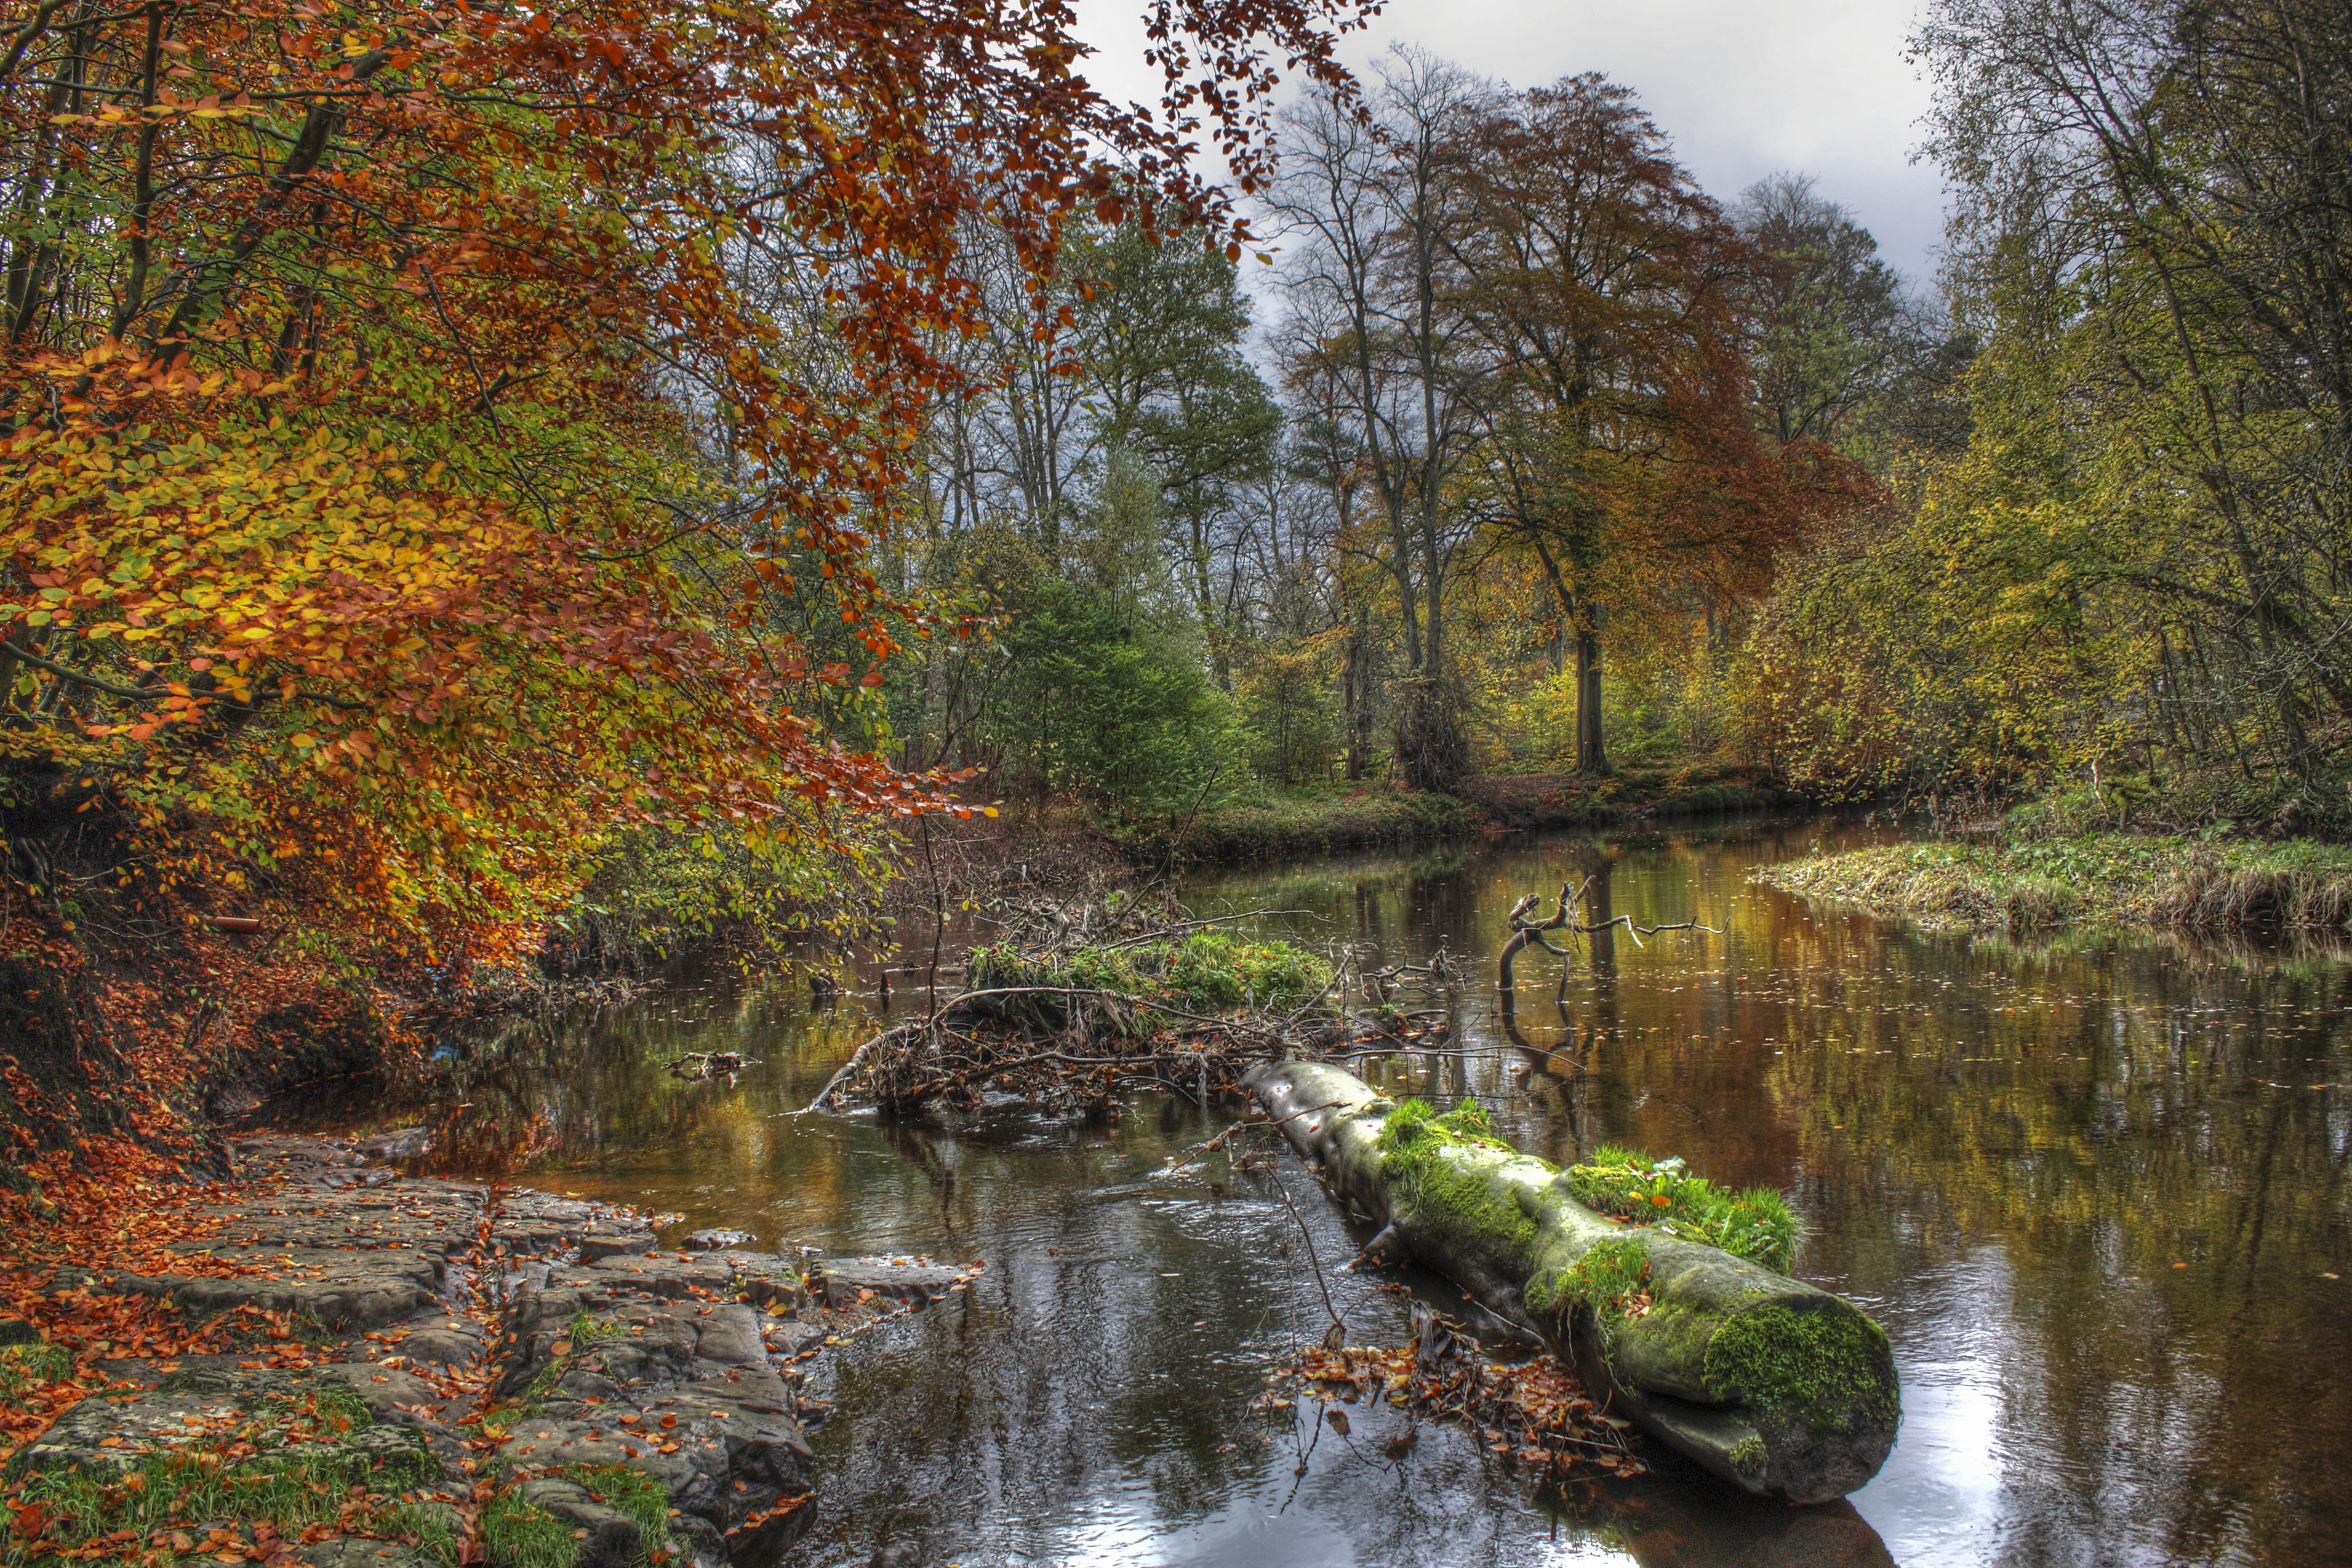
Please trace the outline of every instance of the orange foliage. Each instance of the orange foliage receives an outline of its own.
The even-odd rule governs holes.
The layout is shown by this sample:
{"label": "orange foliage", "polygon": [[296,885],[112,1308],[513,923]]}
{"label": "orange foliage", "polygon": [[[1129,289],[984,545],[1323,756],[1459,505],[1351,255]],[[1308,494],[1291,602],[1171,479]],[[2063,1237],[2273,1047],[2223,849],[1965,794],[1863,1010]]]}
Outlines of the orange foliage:
{"label": "orange foliage", "polygon": [[[990,8],[877,0],[649,7],[626,0],[517,7],[453,0],[163,0],[125,10],[62,0],[13,0],[0,26],[0,831],[7,855],[0,971],[59,973],[68,948],[142,962],[184,948],[210,916],[260,917],[291,984],[395,974],[431,984],[528,951],[611,832],[650,822],[740,834],[765,852],[829,858],[856,847],[856,816],[948,809],[940,786],[838,746],[814,719],[825,688],[874,683],[902,638],[942,629],[937,616],[885,591],[871,568],[929,405],[974,386],[940,351],[980,326],[961,240],[973,224],[998,225],[1042,278],[1069,213],[1171,212],[1245,237],[1185,159],[1204,127],[1255,185],[1277,56],[1337,86],[1331,36],[1355,24],[1352,0],[1152,0],[1149,36],[1170,88],[1160,117],[1106,102],[1075,68],[1084,54],[1061,0]],[[196,954],[132,1010],[153,1024],[205,970]]]}

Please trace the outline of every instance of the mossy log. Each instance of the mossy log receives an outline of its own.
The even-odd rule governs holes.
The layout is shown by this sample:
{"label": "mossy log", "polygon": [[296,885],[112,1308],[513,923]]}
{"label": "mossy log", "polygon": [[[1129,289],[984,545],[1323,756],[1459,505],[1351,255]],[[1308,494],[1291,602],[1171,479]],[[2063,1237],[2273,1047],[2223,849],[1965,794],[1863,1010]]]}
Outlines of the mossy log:
{"label": "mossy log", "polygon": [[1243,1082],[1337,1199],[1386,1227],[1369,1250],[1403,1255],[1456,1281],[1493,1311],[1537,1334],[1653,1437],[1751,1492],[1807,1503],[1836,1499],[1865,1484],[1889,1454],[1899,1419],[1898,1379],[1885,1332],[1845,1300],[1714,1247],[1601,1216],[1573,1199],[1567,1174],[1493,1138],[1475,1107],[1441,1118],[1411,1102],[1402,1108],[1340,1068],[1287,1061],[1255,1069]]}

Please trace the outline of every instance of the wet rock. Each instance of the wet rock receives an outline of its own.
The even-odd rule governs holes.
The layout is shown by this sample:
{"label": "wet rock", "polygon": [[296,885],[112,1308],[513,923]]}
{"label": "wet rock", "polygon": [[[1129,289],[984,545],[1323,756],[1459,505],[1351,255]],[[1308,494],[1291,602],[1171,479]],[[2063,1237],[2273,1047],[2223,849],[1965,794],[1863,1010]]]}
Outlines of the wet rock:
{"label": "wet rock", "polygon": [[720,1254],[735,1271],[735,1293],[741,1299],[760,1307],[780,1307],[787,1310],[799,1307],[809,1299],[797,1261],[787,1255],[730,1250]]}
{"label": "wet rock", "polygon": [[[324,1458],[377,1491],[415,1490],[478,1463],[575,1531],[582,1568],[621,1568],[646,1559],[640,1527],[562,1466],[625,1465],[658,1481],[677,1510],[670,1535],[704,1568],[771,1568],[807,1521],[813,1466],[793,1384],[771,1358],[803,1354],[824,1331],[779,1315],[812,1311],[796,1258],[740,1247],[742,1233],[708,1231],[696,1247],[658,1257],[642,1218],[581,1200],[522,1192],[497,1200],[480,1184],[403,1178],[364,1161],[415,1146],[393,1134],[350,1149],[319,1140],[263,1136],[237,1145],[246,1170],[279,1175],[266,1194],[209,1207],[205,1262],[235,1269],[94,1279],[85,1269],[58,1269],[49,1287],[60,1292],[113,1289],[164,1297],[183,1315],[205,1319],[243,1305],[284,1313],[351,1337],[327,1363],[304,1373],[240,1363],[238,1355],[184,1356],[153,1390],[85,1399],[17,1458],[23,1472],[78,1467],[108,1477],[160,1450],[220,1450],[259,1428],[258,1453]],[[469,1300],[478,1282],[501,1307],[497,1388],[520,1418],[492,1454],[469,1453],[453,1424],[467,1410],[408,1368],[465,1368],[491,1350],[481,1328],[448,1304]],[[303,1546],[297,1558],[312,1568],[436,1568],[423,1554],[393,1542],[351,1538]],[[845,1283],[902,1301],[926,1298],[957,1274],[879,1265],[877,1284]],[[125,1362],[122,1370],[152,1377],[160,1366]]]}
{"label": "wet rock", "polygon": [[166,1297],[182,1314],[203,1320],[242,1307],[301,1315],[329,1329],[355,1331],[382,1329],[437,1305],[444,1270],[441,1259],[425,1254],[290,1248],[277,1251],[228,1247],[213,1249],[212,1257],[270,1271],[225,1278],[115,1275],[110,1283],[119,1291]]}
{"label": "wet rock", "polygon": [[756,1239],[751,1233],[723,1228],[701,1228],[689,1233],[679,1244],[683,1249],[692,1251],[723,1250],[746,1247]]}
{"label": "wet rock", "polygon": [[485,1352],[478,1339],[449,1330],[425,1330],[412,1332],[398,1342],[398,1351],[407,1361],[460,1369],[472,1365]]}
{"label": "wet rock", "polygon": [[821,1325],[789,1320],[770,1322],[765,1331],[764,1339],[773,1355],[787,1359],[795,1357],[823,1342],[825,1331]]}
{"label": "wet rock", "polygon": [[587,1235],[579,1242],[583,1261],[594,1261],[617,1256],[642,1255],[652,1250],[654,1238],[650,1231],[625,1232],[608,1230]]}
{"label": "wet rock", "polygon": [[314,1371],[318,1382],[348,1390],[366,1404],[373,1417],[379,1422],[428,1431],[447,1431],[439,1415],[462,1413],[430,1384],[412,1373],[374,1363],[344,1362],[323,1364]]}
{"label": "wet rock", "polygon": [[40,1334],[34,1325],[21,1319],[11,1316],[0,1316],[0,1347],[40,1342]]}
{"label": "wet rock", "polygon": [[357,1140],[350,1146],[353,1153],[371,1161],[411,1158],[427,1152],[431,1145],[431,1131],[423,1127],[410,1127]]}
{"label": "wet rock", "polygon": [[862,1259],[825,1259],[811,1271],[809,1287],[827,1306],[836,1309],[859,1304],[862,1292],[872,1291],[872,1298],[889,1299],[918,1304],[941,1300],[968,1277],[963,1271],[950,1268],[895,1264],[887,1259],[867,1258]]}
{"label": "wet rock", "polygon": [[294,1559],[313,1568],[438,1568],[430,1558],[403,1543],[360,1537],[341,1537],[299,1546],[293,1552]]}
{"label": "wet rock", "polygon": [[678,1300],[693,1296],[710,1297],[731,1292],[736,1273],[724,1255],[687,1254],[654,1256],[605,1256],[597,1259],[593,1268],[610,1292],[632,1290]]}
{"label": "wet rock", "polygon": [[695,1353],[697,1360],[725,1365],[748,1365],[764,1363],[767,1353],[758,1318],[747,1306],[720,1307],[700,1321]]}

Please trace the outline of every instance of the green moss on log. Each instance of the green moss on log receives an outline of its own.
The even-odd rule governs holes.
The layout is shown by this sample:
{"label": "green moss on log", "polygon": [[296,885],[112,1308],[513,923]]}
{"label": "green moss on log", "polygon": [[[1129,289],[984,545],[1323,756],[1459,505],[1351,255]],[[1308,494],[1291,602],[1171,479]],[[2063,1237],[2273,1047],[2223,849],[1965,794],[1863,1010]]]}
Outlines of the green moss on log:
{"label": "green moss on log", "polygon": [[1650,1273],[1647,1251],[1638,1237],[1595,1242],[1573,1263],[1531,1279],[1523,1294],[1524,1303],[1538,1322],[1551,1317],[1573,1302],[1580,1302],[1590,1310],[1606,1344],[1614,1323],[1622,1320]]}
{"label": "green moss on log", "polygon": [[1732,1193],[1688,1173],[1681,1157],[1652,1160],[1645,1152],[1605,1145],[1570,1169],[1570,1190],[1589,1208],[1709,1245],[1785,1274],[1792,1264],[1798,1226],[1780,1193],[1760,1185]]}
{"label": "green moss on log", "polygon": [[1705,1375],[1707,1391],[1717,1399],[1801,1423],[1811,1432],[1844,1432],[1861,1425],[1893,1425],[1900,1407],[1896,1388],[1876,1370],[1887,1364],[1885,1331],[1863,1313],[1798,1310],[1781,1302],[1769,1302],[1737,1313],[1717,1327],[1705,1347]]}
{"label": "green moss on log", "polygon": [[1504,1164],[1522,1161],[1549,1176],[1557,1168],[1496,1139],[1481,1107],[1466,1098],[1452,1111],[1438,1115],[1427,1102],[1415,1099],[1400,1103],[1385,1119],[1378,1141],[1384,1170],[1399,1183],[1401,1194],[1407,1203],[1445,1215],[1469,1242],[1523,1274],[1531,1268],[1539,1224],[1517,1196],[1515,1184],[1496,1178]]}

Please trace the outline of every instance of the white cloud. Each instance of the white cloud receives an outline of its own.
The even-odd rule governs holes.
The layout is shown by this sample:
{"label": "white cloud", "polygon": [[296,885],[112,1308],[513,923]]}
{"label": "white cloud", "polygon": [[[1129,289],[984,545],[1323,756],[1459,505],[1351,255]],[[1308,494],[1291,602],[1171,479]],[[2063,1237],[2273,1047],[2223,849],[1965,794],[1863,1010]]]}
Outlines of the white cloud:
{"label": "white cloud", "polygon": [[[1411,43],[1518,88],[1542,85],[1584,70],[1598,70],[1634,89],[1706,189],[1727,201],[1763,174],[1790,168],[1817,175],[1823,194],[1850,206],[1879,240],[1883,254],[1918,283],[1929,281],[1941,233],[1943,195],[1936,170],[1909,157],[1924,138],[1929,90],[1903,52],[1917,16],[1914,0],[1393,0],[1368,31],[1347,40],[1343,56],[1360,69],[1396,41]],[[1139,63],[1140,35],[1132,6],[1117,0],[1083,0],[1084,32],[1105,50],[1087,65],[1087,73],[1114,97],[1153,100],[1159,83]]]}

